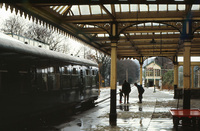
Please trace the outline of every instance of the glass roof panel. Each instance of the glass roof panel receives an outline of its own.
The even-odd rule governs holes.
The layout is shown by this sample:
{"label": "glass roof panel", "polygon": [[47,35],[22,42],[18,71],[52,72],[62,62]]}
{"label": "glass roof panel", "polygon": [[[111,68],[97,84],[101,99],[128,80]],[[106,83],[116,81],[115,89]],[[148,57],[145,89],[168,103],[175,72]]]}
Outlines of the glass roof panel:
{"label": "glass roof panel", "polygon": [[149,11],[157,11],[157,5],[155,4],[150,4],[149,7]]}
{"label": "glass roof panel", "polygon": [[80,5],[81,15],[90,15],[89,6],[90,5]]}
{"label": "glass roof panel", "polygon": [[151,26],[151,22],[147,22],[149,23],[145,23],[145,26]]}
{"label": "glass roof panel", "polygon": [[101,10],[99,5],[91,5],[91,8],[92,14],[101,14]]}
{"label": "glass roof panel", "polygon": [[111,10],[111,6],[112,5],[108,4],[103,5],[106,7],[109,12],[113,12]]}
{"label": "glass roof panel", "polygon": [[97,37],[104,37],[104,34],[97,34]]}
{"label": "glass roof panel", "polygon": [[174,11],[178,8],[176,8],[176,4],[169,4],[168,6],[168,10],[170,11]]}
{"label": "glass roof panel", "polygon": [[61,15],[67,7],[66,5],[60,12]]}
{"label": "glass roof panel", "polygon": [[139,5],[140,7],[140,11],[148,11],[147,5],[145,4],[141,4]]}
{"label": "glass roof panel", "polygon": [[78,5],[73,5],[71,8],[72,11],[74,15],[80,15],[79,8],[78,10]]}
{"label": "glass roof panel", "polygon": [[121,4],[122,13],[123,12],[129,12],[129,4]]}
{"label": "glass roof panel", "polygon": [[59,12],[63,6],[61,6],[55,11],[58,12]]}
{"label": "glass roof panel", "polygon": [[194,4],[193,6],[192,4],[192,9],[190,10],[199,10],[199,5]]}
{"label": "glass roof panel", "polygon": [[105,34],[105,37],[109,37],[109,34]]}
{"label": "glass roof panel", "polygon": [[145,25],[143,24],[145,23],[140,23],[142,24],[137,24],[137,26],[141,26],[140,27]]}
{"label": "glass roof panel", "polygon": [[183,4],[178,4],[178,9],[181,10],[185,10],[186,6]]}
{"label": "glass roof panel", "polygon": [[138,5],[136,4],[131,4],[130,6],[130,10],[133,12],[137,12],[138,10]]}
{"label": "glass roof panel", "polygon": [[152,23],[154,27],[155,26],[159,26],[159,23]]}
{"label": "glass roof panel", "polygon": [[56,6],[52,9],[54,10],[59,6]]}
{"label": "glass roof panel", "polygon": [[165,4],[159,4],[159,11],[167,11],[167,5]]}
{"label": "glass roof panel", "polygon": [[116,12],[120,12],[120,9],[119,4],[115,4],[115,10]]}

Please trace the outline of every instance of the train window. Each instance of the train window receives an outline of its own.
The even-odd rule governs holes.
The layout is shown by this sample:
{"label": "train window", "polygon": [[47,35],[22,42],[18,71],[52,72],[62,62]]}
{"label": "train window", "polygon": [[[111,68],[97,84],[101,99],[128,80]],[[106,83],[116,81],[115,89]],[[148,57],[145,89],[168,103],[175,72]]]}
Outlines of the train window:
{"label": "train window", "polygon": [[47,68],[43,69],[42,68],[42,73],[47,73]]}
{"label": "train window", "polygon": [[66,74],[70,74],[69,73],[68,67],[64,67],[64,72],[62,73]]}
{"label": "train window", "polygon": [[95,70],[92,70],[92,75],[95,75]]}
{"label": "train window", "polygon": [[69,71],[68,67],[62,67],[61,70],[62,74],[69,74]]}
{"label": "train window", "polygon": [[48,70],[49,73],[53,73],[54,72],[54,68],[53,67],[49,67]]}
{"label": "train window", "polygon": [[87,76],[90,75],[90,70],[86,70],[86,74]]}
{"label": "train window", "polygon": [[78,73],[76,68],[73,68],[73,74],[77,74]]}

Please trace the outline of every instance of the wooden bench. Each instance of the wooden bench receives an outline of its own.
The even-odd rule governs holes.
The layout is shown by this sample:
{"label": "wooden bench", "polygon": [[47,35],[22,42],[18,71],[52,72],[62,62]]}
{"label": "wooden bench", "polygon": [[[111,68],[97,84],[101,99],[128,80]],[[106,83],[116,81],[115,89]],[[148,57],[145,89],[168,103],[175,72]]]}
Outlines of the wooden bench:
{"label": "wooden bench", "polygon": [[199,125],[200,127],[200,110],[198,109],[171,109],[170,112],[173,117],[173,123],[176,128],[179,125],[187,125],[194,126]]}

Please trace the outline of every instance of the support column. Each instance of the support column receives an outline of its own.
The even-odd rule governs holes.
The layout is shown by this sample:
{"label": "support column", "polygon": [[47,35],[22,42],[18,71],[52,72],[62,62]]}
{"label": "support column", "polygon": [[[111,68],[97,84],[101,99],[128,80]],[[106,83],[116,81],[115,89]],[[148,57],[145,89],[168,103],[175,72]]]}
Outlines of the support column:
{"label": "support column", "polygon": [[191,66],[191,88],[194,88],[194,66]]}
{"label": "support column", "polygon": [[110,94],[111,92],[110,97],[111,95],[110,100],[110,108],[109,121],[111,126],[116,126],[117,124],[117,120],[116,103],[116,96],[117,80],[117,64],[116,66],[117,62],[117,42],[119,38],[117,34],[117,30],[118,28],[116,23],[112,23],[111,26],[111,33],[112,35],[110,36],[111,42],[111,74],[110,83],[111,89]]}
{"label": "support column", "polygon": [[184,44],[184,63],[183,68],[184,68],[183,72],[184,76],[183,81],[184,90],[183,105],[183,109],[190,109],[190,91],[191,93],[190,88],[190,64],[191,66],[190,57],[191,41],[185,41]]}
{"label": "support column", "polygon": [[181,93],[179,89],[178,91],[178,65],[177,56],[174,56],[173,60],[174,66],[174,98],[180,98],[180,94],[181,96],[180,92]]}
{"label": "support column", "polygon": [[140,84],[142,87],[142,69],[143,61],[143,57],[140,57]]}
{"label": "support column", "polygon": [[190,12],[187,15],[187,17],[183,23],[183,27],[181,35],[181,37],[180,37],[184,43],[183,42],[184,48],[184,55],[183,53],[184,58],[183,69],[184,67],[183,74],[183,88],[184,86],[183,90],[184,92],[183,99],[183,109],[190,109],[190,80],[191,82],[190,77],[190,64],[191,66],[190,57],[191,41],[193,39],[192,26],[192,16]]}
{"label": "support column", "polygon": [[110,120],[110,124],[111,126],[115,126],[117,125],[116,123],[117,119],[116,106],[116,87],[117,77],[117,73],[116,75],[117,68],[116,64],[117,58],[116,43],[112,43],[111,46],[111,85],[110,83],[111,88],[110,95],[111,95],[110,104],[110,114],[109,116]]}

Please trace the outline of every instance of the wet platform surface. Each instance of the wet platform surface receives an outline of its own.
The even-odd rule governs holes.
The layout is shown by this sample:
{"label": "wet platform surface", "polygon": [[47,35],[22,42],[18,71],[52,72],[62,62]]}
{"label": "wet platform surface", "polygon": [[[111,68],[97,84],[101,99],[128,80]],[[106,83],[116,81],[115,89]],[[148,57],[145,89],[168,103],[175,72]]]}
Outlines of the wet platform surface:
{"label": "wet platform surface", "polygon": [[[109,125],[110,101],[111,100],[106,100],[97,104],[97,106],[91,109],[81,113],[73,117],[74,120],[69,122],[54,126],[54,129],[61,131],[173,131],[177,130],[182,131],[199,131],[200,127],[198,126],[194,127],[190,126],[179,126],[178,128],[174,128],[171,114],[170,114],[169,110],[177,107],[182,108],[182,100],[179,101],[179,105],[177,105],[178,101],[177,99],[173,99],[173,91],[161,91],[157,89],[155,93],[152,87],[145,88],[145,92],[143,96],[143,103],[139,104],[138,100],[136,87],[132,87],[132,90],[130,94],[129,104],[119,104],[119,96],[117,96],[117,126],[113,127]],[[110,89],[101,89],[101,93],[100,97],[97,102],[101,101],[110,95]],[[200,100],[191,100],[191,108],[200,108]]]}

